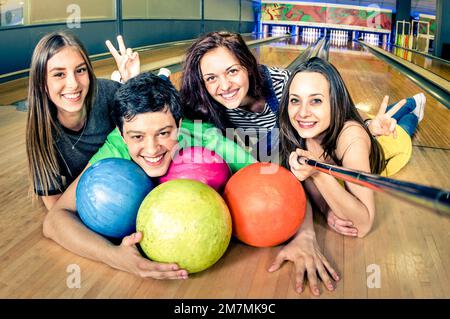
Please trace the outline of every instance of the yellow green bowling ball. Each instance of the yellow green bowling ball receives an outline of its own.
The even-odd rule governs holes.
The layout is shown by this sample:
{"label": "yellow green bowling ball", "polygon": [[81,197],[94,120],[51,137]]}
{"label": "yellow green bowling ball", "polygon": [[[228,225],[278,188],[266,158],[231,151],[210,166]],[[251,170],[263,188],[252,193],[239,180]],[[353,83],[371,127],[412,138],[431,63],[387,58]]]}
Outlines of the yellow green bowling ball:
{"label": "yellow green bowling ball", "polygon": [[169,181],[159,185],[150,192],[143,201],[138,211],[136,229],[144,234],[140,244],[142,249],[149,258],[154,261],[168,263],[177,263],[181,268],[185,269],[190,273],[195,273],[207,269],[219,260],[225,252],[229,244],[232,231],[232,223],[230,213],[226,204],[222,198],[214,189],[207,185],[197,181],[186,179],[178,179]]}

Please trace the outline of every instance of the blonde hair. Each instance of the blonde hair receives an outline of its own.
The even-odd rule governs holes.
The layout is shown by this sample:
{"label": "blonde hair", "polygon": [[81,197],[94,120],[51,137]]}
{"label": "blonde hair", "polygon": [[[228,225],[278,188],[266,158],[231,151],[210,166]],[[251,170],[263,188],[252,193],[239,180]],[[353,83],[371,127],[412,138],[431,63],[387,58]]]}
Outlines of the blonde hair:
{"label": "blonde hair", "polygon": [[[89,90],[85,100],[86,113],[88,117],[93,102],[96,85],[96,81],[91,63],[86,50],[80,41],[72,34],[65,32],[54,32],[43,37],[36,46],[32,58],[29,79],[28,104],[28,111],[26,133],[26,146],[28,161],[31,193],[33,194],[35,189],[39,188],[43,190],[44,196],[48,196],[51,186],[59,184],[57,178],[60,174],[56,153],[55,136],[60,133],[60,127],[57,122],[57,110],[55,106],[49,98],[47,92],[47,64],[49,60],[62,49],[69,46],[77,49],[86,63],[90,81]],[[59,191],[64,191],[60,186]]]}

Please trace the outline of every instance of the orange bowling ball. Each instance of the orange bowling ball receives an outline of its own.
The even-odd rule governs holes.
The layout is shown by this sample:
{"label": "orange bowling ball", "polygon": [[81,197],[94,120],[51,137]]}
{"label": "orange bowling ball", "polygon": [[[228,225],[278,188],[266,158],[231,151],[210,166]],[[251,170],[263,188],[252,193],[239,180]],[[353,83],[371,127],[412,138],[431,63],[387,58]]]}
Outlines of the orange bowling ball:
{"label": "orange bowling ball", "polygon": [[300,181],[288,170],[276,164],[266,163],[255,163],[240,170],[230,178],[225,188],[223,196],[229,207],[233,223],[233,234],[240,240],[249,245],[257,247],[271,247],[282,243],[292,237],[297,231],[303,222],[306,210],[306,196]]}

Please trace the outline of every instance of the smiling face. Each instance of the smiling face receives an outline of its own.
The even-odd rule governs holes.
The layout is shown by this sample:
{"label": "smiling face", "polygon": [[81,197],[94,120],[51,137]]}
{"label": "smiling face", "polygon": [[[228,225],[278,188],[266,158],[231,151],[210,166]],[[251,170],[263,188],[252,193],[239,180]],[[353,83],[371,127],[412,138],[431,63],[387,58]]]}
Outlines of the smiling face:
{"label": "smiling face", "polygon": [[205,85],[208,92],[213,99],[222,105],[229,109],[234,109],[242,105],[246,104],[248,99],[247,94],[249,90],[249,75],[247,70],[240,63],[234,54],[229,50],[222,47],[218,47],[204,54],[200,61],[200,67]]}
{"label": "smiling face", "polygon": [[288,113],[291,124],[302,138],[320,139],[322,135],[330,126],[331,114],[330,97],[329,90],[330,92],[329,82],[322,74],[313,72],[299,72],[294,78],[289,89],[289,96]]}
{"label": "smiling face", "polygon": [[139,165],[146,173],[149,177],[158,177],[164,175],[167,171],[172,159],[172,155],[176,150],[178,143],[177,137],[178,131],[175,120],[170,111],[163,111],[159,112],[150,112],[138,114],[130,121],[124,121],[123,126],[123,138],[128,147],[129,153],[133,161]]}
{"label": "smiling face", "polygon": [[75,48],[67,45],[47,61],[47,93],[49,98],[57,108],[58,117],[81,112],[83,112],[84,102],[89,90],[89,86],[90,82],[88,70],[86,63],[79,51]]}

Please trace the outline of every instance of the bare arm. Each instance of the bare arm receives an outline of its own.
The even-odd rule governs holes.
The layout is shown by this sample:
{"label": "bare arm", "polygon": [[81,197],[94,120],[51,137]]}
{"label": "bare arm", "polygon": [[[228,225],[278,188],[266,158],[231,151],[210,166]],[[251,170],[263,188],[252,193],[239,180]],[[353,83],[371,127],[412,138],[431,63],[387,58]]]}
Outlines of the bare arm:
{"label": "bare arm", "polygon": [[[298,149],[295,152],[291,153],[289,161],[291,170],[299,180],[304,181],[311,179],[330,209],[339,219],[351,221],[353,226],[358,230],[358,236],[363,238],[370,230],[373,222],[375,211],[374,197],[373,193],[370,189],[350,183],[345,182],[346,188],[342,187],[336,178],[325,173],[320,172],[307,165],[302,165],[298,161],[301,155],[315,160],[319,160],[312,152],[304,150]],[[360,125],[351,124],[344,128],[338,140],[336,152],[337,156],[342,159],[342,166],[366,172],[370,172],[369,154],[370,152],[370,139],[366,132]]]}
{"label": "bare arm", "polygon": [[[353,225],[358,231],[358,237],[364,237],[370,230],[372,226],[375,214],[375,205],[373,191],[366,187],[360,186],[349,182],[345,182],[346,188],[342,187],[334,177],[324,173],[318,173],[311,176],[311,178],[332,211],[338,218],[351,221]],[[370,164],[369,160],[370,148],[370,140],[363,128],[356,125],[347,128],[340,136],[336,152],[338,157],[342,158],[342,166],[348,168],[370,173]]]}
{"label": "bare arm", "polygon": [[143,234],[139,233],[133,234],[124,238],[120,246],[116,246],[103,237],[87,228],[78,217],[76,213],[76,188],[80,177],[78,177],[69,187],[49,212],[44,220],[43,229],[44,236],[53,240],[66,249],[80,256],[104,263],[114,268],[136,274],[142,277],[150,277],[158,279],[182,279],[187,278],[187,272],[184,270],[180,270],[176,264],[166,264],[153,262],[141,256],[135,245],[141,240]]}
{"label": "bare arm", "polygon": [[44,204],[48,211],[49,210],[50,210],[61,196],[63,195],[61,194],[56,194],[58,195],[44,196],[40,196]]}
{"label": "bare arm", "polygon": [[338,218],[333,212],[330,208],[320,192],[317,188],[314,183],[311,179],[304,180],[304,187],[308,194],[308,196],[311,200],[317,206],[321,213],[325,215],[328,225],[334,230],[339,233],[344,235],[353,237],[358,236],[358,230],[353,226],[353,222],[349,220]]}
{"label": "bare arm", "polygon": [[79,180],[79,176],[68,188],[49,212],[44,220],[43,229],[44,236],[53,240],[65,248],[81,256],[94,260],[108,263],[107,261],[112,253],[114,245],[107,240],[86,228],[76,214],[76,188]]}

